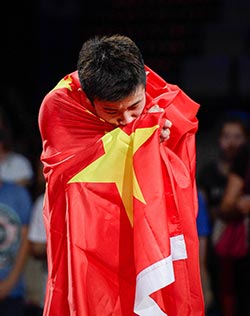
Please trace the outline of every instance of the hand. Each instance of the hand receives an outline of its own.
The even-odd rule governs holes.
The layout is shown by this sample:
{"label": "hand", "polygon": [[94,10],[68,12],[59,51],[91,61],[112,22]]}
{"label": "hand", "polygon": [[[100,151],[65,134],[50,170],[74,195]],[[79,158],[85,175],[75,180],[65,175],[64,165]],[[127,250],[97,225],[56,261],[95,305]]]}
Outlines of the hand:
{"label": "hand", "polygon": [[164,123],[163,127],[161,131],[160,138],[160,142],[162,142],[168,140],[170,136],[170,129],[172,125],[171,120],[170,122],[167,118]]}
{"label": "hand", "polygon": [[[163,125],[160,136],[160,142],[162,142],[168,140],[170,136],[170,129],[172,125],[172,122],[167,119],[166,119]],[[148,112],[151,113],[160,112],[164,112],[164,109],[160,108],[157,104],[150,108]]]}

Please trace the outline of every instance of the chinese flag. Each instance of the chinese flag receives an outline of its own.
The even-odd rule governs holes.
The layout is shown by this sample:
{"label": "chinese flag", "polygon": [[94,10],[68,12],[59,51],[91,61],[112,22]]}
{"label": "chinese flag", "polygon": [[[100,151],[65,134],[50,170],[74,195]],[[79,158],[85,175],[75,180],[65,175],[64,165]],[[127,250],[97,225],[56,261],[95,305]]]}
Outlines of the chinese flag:
{"label": "chinese flag", "polygon": [[[95,115],[92,106],[80,88],[77,72],[68,75],[44,98],[39,115],[39,125],[43,142],[43,151],[41,157],[44,164],[44,172],[47,184],[44,209],[44,216],[48,246],[48,278],[44,312],[44,316],[136,316],[204,316],[204,310],[200,279],[197,233],[196,229],[197,199],[195,180],[195,135],[198,125],[196,114],[199,106],[178,87],[167,83],[146,66],[147,76],[146,94],[147,98],[145,110],[141,117],[124,127],[115,128]],[[166,118],[172,121],[171,136],[169,140],[163,143],[158,142],[161,128]],[[148,113],[148,109],[157,103],[165,111],[158,113]]]}

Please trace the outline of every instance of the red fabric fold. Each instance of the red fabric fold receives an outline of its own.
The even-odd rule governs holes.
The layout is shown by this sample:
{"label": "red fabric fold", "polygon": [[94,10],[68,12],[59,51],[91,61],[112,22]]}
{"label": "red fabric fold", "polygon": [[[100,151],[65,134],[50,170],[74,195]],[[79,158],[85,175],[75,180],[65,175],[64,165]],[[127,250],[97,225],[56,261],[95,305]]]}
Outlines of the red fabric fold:
{"label": "red fabric fold", "polygon": [[[156,304],[166,315],[177,316],[204,316],[204,310],[199,273],[198,254],[198,240],[196,228],[197,202],[195,179],[195,136],[198,126],[196,115],[199,105],[189,98],[179,87],[167,83],[146,66],[148,72],[146,91],[147,102],[143,115],[123,128],[116,128],[96,116],[90,103],[80,88],[77,72],[67,75],[45,98],[39,111],[39,125],[43,143],[41,159],[44,164],[44,172],[47,183],[44,212],[48,245],[48,279],[44,312],[44,316],[78,316],[135,315],[133,310],[136,304],[138,276],[147,273],[147,269],[160,262],[170,262],[174,272],[174,281],[150,294]],[[171,240],[180,236],[184,236],[187,258],[183,259],[173,258],[175,249],[171,249]],[[167,142],[159,143],[160,128],[166,118],[172,121],[171,136]],[[120,160],[116,160],[108,151],[106,146],[110,141],[118,149]],[[165,110],[161,113],[147,113],[148,109],[156,103]],[[111,158],[113,165],[107,170]],[[133,212],[130,218],[129,209]]]}

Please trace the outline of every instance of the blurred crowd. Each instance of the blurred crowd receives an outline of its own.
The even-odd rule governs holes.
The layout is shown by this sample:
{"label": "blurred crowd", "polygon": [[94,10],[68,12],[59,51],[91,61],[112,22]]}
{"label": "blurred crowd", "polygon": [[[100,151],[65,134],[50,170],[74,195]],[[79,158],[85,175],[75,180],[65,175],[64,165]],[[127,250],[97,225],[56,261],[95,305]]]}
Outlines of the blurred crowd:
{"label": "blurred crowd", "polygon": [[[203,164],[197,172],[197,181],[199,204],[197,224],[200,241],[201,276],[207,316],[229,316],[250,315],[250,308],[248,302],[250,295],[250,260],[249,239],[250,189],[250,157],[249,134],[249,114],[237,111],[227,111],[218,122],[218,126],[213,126],[216,130],[215,137],[216,142],[212,148],[213,158]],[[209,146],[209,142],[204,141],[203,151]]]}
{"label": "blurred crowd", "polygon": [[46,238],[42,214],[43,198],[45,184],[42,171],[42,165],[39,158],[35,161],[31,161],[25,153],[17,150],[18,146],[13,138],[13,130],[10,120],[5,111],[1,107],[0,112],[0,314],[3,316],[35,316],[42,315],[47,268],[46,257]]}

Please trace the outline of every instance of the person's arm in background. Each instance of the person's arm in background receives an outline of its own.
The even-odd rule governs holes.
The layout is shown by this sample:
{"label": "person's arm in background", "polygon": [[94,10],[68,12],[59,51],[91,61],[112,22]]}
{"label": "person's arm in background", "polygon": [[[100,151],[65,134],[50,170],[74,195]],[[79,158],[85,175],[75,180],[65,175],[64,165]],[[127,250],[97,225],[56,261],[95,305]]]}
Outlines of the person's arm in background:
{"label": "person's arm in background", "polygon": [[250,214],[250,194],[245,194],[241,196],[240,196],[237,201],[236,204],[237,209],[243,214]]}
{"label": "person's arm in background", "polygon": [[42,260],[47,258],[46,243],[44,242],[34,242],[30,241],[30,251],[33,256],[37,259]]}
{"label": "person's arm in background", "polygon": [[244,179],[233,173],[230,173],[228,179],[227,185],[225,189],[224,195],[221,203],[220,210],[222,218],[226,219],[230,219],[230,218],[235,216],[237,211],[236,212],[237,202],[241,195],[243,191],[244,185]]}
{"label": "person's arm in background", "polygon": [[250,198],[248,193],[246,196],[245,191],[246,177],[249,166],[248,167],[249,161],[249,152],[245,146],[239,153],[234,162],[228,177],[228,181],[225,190],[221,203],[220,208],[221,217],[226,220],[229,219],[234,218],[249,211]]}
{"label": "person's arm in background", "polygon": [[11,291],[17,282],[21,274],[24,270],[26,262],[28,257],[29,251],[29,246],[27,237],[28,231],[28,225],[27,227],[26,225],[22,227],[21,232],[21,244],[13,267],[7,278],[1,281],[0,282],[0,300],[3,299],[8,296]]}

